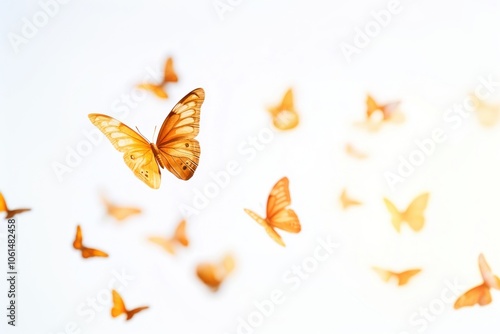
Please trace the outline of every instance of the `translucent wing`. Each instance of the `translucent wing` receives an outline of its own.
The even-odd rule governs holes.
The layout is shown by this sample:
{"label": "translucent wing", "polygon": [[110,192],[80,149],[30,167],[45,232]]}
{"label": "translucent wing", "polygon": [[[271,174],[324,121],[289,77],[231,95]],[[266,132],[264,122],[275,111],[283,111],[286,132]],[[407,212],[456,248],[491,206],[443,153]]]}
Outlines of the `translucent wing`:
{"label": "translucent wing", "polygon": [[347,154],[352,157],[358,159],[363,159],[367,158],[367,155],[364,153],[360,151],[355,147],[352,144],[348,143],[347,145],[346,143],[345,150],[346,154]]}
{"label": "translucent wing", "polygon": [[346,209],[351,206],[358,206],[362,204],[362,202],[360,202],[354,199],[350,198],[347,194],[346,189],[343,189],[343,190],[340,197],[340,201],[343,209]]}
{"label": "translucent wing", "polygon": [[112,294],[113,304],[111,311],[112,318],[113,317],[117,317],[122,314],[127,313],[127,311],[124,302],[122,298],[116,290],[112,290]]}
{"label": "translucent wing", "polygon": [[479,269],[484,282],[489,288],[500,289],[500,283],[498,278],[494,275],[483,254],[480,254],[478,260]]}
{"label": "translucent wing", "polygon": [[154,94],[158,97],[164,99],[168,98],[168,95],[163,86],[164,85],[160,85],[148,83],[142,83],[144,84],[140,84],[137,86],[138,88],[146,90]]}
{"label": "translucent wing", "polygon": [[378,274],[383,281],[388,282],[394,274],[394,273],[388,270],[383,269],[378,267],[373,267],[372,269]]}
{"label": "translucent wing", "polygon": [[273,228],[273,227],[268,224],[267,221],[262,218],[258,215],[252,211],[248,209],[244,209],[245,212],[256,221],[265,228],[265,230],[272,239],[276,242],[282,246],[285,246],[285,244],[282,239],[282,238]]}
{"label": "translucent wing", "polygon": [[423,227],[425,222],[424,211],[427,206],[429,195],[428,193],[424,193],[413,200],[403,214],[403,220],[407,222],[411,228],[415,231],[420,231]]}
{"label": "translucent wing", "polygon": [[189,241],[187,237],[186,230],[186,221],[184,220],[182,220],[177,227],[174,234],[174,238],[173,239],[180,243],[180,244],[184,246],[188,246],[189,245]]}
{"label": "translucent wing", "polygon": [[173,254],[175,254],[175,250],[173,242],[169,239],[168,239],[161,237],[157,237],[153,236],[148,238],[149,241],[158,245],[165,249],[168,253]]}
{"label": "translucent wing", "polygon": [[482,284],[469,290],[457,299],[454,305],[454,309],[458,309],[462,307],[473,306],[476,304],[483,306],[491,303],[492,299],[490,291],[486,284]]}
{"label": "translucent wing", "polygon": [[475,109],[478,120],[481,125],[485,127],[490,127],[498,123],[500,116],[500,105],[496,105],[490,104],[478,98],[475,94],[471,94],[471,99],[475,105]]}
{"label": "translucent wing", "polygon": [[81,250],[83,246],[82,243],[83,236],[82,238],[82,233],[80,225],[77,226],[76,235],[73,243],[73,247],[78,250]]}
{"label": "translucent wing", "polygon": [[102,200],[105,206],[106,206],[107,214],[119,221],[122,221],[128,218],[133,215],[139,214],[143,211],[140,208],[127,206],[119,206],[112,203],[103,196]]}
{"label": "translucent wing", "polygon": [[413,270],[409,270],[396,274],[396,275],[398,279],[398,285],[401,286],[407,284],[410,279],[422,271],[419,269],[411,269]]}
{"label": "translucent wing", "polygon": [[161,166],[166,167],[169,171],[180,179],[187,180],[192,177],[198,165],[200,154],[200,149],[199,142],[194,138],[198,135],[199,131],[200,116],[201,106],[204,100],[205,94],[203,88],[198,88],[189,93],[176,104],[165,120],[160,130],[156,144],[159,151],[158,159]]}
{"label": "translucent wing", "polygon": [[173,67],[173,60],[170,56],[166,61],[165,65],[164,72],[163,84],[170,82],[177,82],[178,80],[177,74],[176,73]]}
{"label": "translucent wing", "polygon": [[117,150],[124,153],[123,158],[128,167],[132,170],[137,177],[151,188],[158,189],[161,181],[160,171],[149,142],[136,132],[121,122],[109,116],[101,114],[89,114],[89,118],[92,123],[103,132]]}
{"label": "translucent wing", "polygon": [[402,220],[402,215],[400,212],[393,203],[386,198],[384,198],[384,202],[388,210],[391,215],[391,221],[393,225],[397,232],[401,232],[400,231]]}

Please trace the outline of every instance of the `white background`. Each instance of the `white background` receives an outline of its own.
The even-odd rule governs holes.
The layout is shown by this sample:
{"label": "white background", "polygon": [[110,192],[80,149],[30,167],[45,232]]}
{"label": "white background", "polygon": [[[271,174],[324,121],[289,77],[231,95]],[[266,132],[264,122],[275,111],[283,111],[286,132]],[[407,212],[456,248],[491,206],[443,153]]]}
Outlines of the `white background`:
{"label": "white background", "polygon": [[[401,1],[401,11],[349,64],[338,47],[343,42],[352,43],[356,29],[373,20],[369,12],[388,7],[386,1],[243,1],[220,19],[210,0],[188,1],[73,0],[59,8],[59,12],[15,53],[8,39],[8,33],[21,34],[23,16],[30,19],[41,9],[37,1],[4,0],[1,5],[0,156],[0,188],[12,208],[28,206],[34,210],[18,216],[19,280],[18,327],[11,329],[2,314],[1,332],[38,334],[63,333],[68,323],[77,323],[81,333],[236,333],[238,317],[247,318],[255,309],[252,303],[267,298],[274,289],[285,291],[285,300],[255,333],[447,333],[494,332],[499,330],[500,293],[493,291],[492,305],[454,310],[450,304],[425,327],[409,323],[414,314],[438,298],[448,281],[459,280],[463,291],[482,282],[477,267],[477,255],[483,251],[493,270],[500,273],[500,213],[497,206],[500,193],[500,138],[498,127],[483,129],[472,115],[457,130],[442,122],[442,114],[476,88],[482,75],[500,79],[498,36],[500,7],[497,1]],[[145,78],[147,66],[160,70],[166,56],[173,56],[180,81],[167,87],[170,97],[166,102],[149,95],[123,119],[150,138],[175,103],[190,90],[203,86],[207,96],[201,112],[201,162],[193,178],[186,183],[164,171],[160,190],[152,190],[133,176],[111,144],[104,141],[60,182],[52,169],[55,162],[64,163],[68,150],[86,139],[82,133],[93,128],[86,115],[95,112],[113,115],[113,103]],[[191,245],[173,258],[145,240],[149,235],[171,232],[182,217],[179,204],[191,205],[195,189],[201,189],[232,160],[238,161],[243,171],[200,213],[187,221]],[[263,214],[267,194],[281,176],[289,176],[293,208],[299,215],[304,230],[298,235],[283,233],[287,248],[278,247],[242,209],[246,207]],[[79,305],[106,288],[114,270],[123,270],[136,278],[122,291],[127,306],[151,306],[129,322],[111,318],[108,305],[89,322],[76,311]],[[296,107],[302,119],[299,128],[289,132],[275,132],[274,139],[249,162],[237,149],[265,128],[272,128],[266,108],[278,102],[289,86],[294,88]],[[406,156],[416,147],[413,140],[426,138],[436,126],[445,129],[448,137],[414,174],[392,191],[383,178],[384,172],[397,169],[398,155]],[[364,98],[369,91],[381,102],[401,99],[406,122],[400,126],[387,126],[379,133],[367,133],[351,125],[364,117]],[[431,192],[425,228],[418,234],[405,227],[399,235],[393,228],[382,198],[387,195],[401,209],[423,191]],[[313,254],[318,239],[330,236],[342,246],[294,291],[281,278],[290,268]],[[236,255],[237,270],[214,295],[193,274],[199,261],[216,260],[228,251]],[[139,205],[145,213],[120,224],[106,217],[98,195],[102,191],[117,203]],[[418,267],[424,270],[404,287],[383,283],[370,267],[375,265],[398,271]],[[77,223],[81,223],[86,243],[109,252],[110,258],[83,260],[71,246]],[[366,205],[343,212],[336,199],[344,186]],[[348,141],[369,153],[370,159],[360,162],[346,156],[342,148]],[[0,296],[5,309],[7,285],[2,278]],[[6,248],[5,236],[0,239],[1,250]]]}

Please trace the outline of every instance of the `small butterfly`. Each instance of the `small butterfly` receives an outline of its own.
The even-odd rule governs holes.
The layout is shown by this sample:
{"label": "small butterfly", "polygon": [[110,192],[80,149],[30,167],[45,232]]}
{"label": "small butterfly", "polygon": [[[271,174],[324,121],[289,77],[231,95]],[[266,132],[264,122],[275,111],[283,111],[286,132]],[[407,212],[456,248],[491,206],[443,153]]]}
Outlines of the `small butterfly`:
{"label": "small butterfly", "polygon": [[367,154],[364,153],[360,151],[351,144],[349,142],[347,145],[346,143],[345,150],[346,154],[347,154],[352,157],[358,159],[365,159],[368,157]]}
{"label": "small butterfly", "polygon": [[399,110],[400,101],[397,101],[386,104],[380,104],[376,102],[372,96],[367,95],[366,102],[366,116],[364,121],[356,123],[355,124],[364,128],[370,131],[379,131],[384,123],[392,122],[390,123],[402,123],[404,120],[404,116]]}
{"label": "small butterfly", "polygon": [[148,240],[162,247],[171,254],[175,254],[175,245],[179,244],[185,247],[189,246],[189,241],[186,234],[186,221],[182,220],[177,227],[174,233],[173,237],[169,238],[159,237],[149,237]]}
{"label": "small butterfly", "polygon": [[119,221],[122,221],[130,217],[130,216],[139,214],[143,211],[139,208],[126,206],[119,206],[112,203],[103,196],[102,197],[102,201],[106,207],[107,214],[112,217]]}
{"label": "small butterfly", "polygon": [[83,238],[82,233],[80,225],[77,225],[76,235],[75,239],[73,243],[73,247],[77,250],[80,250],[83,258],[98,257],[108,257],[108,254],[102,251],[96,249],[90,248],[83,246],[83,242],[82,244]]}
{"label": "small butterfly", "polygon": [[340,196],[340,201],[343,209],[346,209],[351,206],[357,206],[362,205],[362,202],[360,202],[354,199],[350,198],[347,194],[346,188],[345,190],[344,188]]}
{"label": "small butterfly", "polygon": [[480,124],[485,127],[489,127],[493,126],[499,122],[500,116],[500,104],[491,104],[484,101],[478,98],[475,94],[471,94],[471,99],[474,104],[476,113]]}
{"label": "small butterfly", "polygon": [[479,254],[478,261],[479,268],[483,281],[483,283],[469,290],[457,299],[454,305],[454,308],[457,309],[468,306],[473,306],[476,304],[483,306],[490,304],[492,300],[490,289],[500,290],[500,278],[494,275],[485,258],[483,254]]}
{"label": "small butterfly", "polygon": [[202,263],[197,266],[196,270],[196,274],[201,281],[215,293],[219,288],[222,283],[230,273],[234,270],[235,264],[234,258],[230,255],[226,255],[220,263]]}
{"label": "small butterfly", "polygon": [[299,116],[297,112],[294,107],[293,92],[290,87],[285,94],[280,104],[276,106],[268,108],[273,120],[273,124],[277,129],[282,130],[290,130],[296,127],[299,123]]}
{"label": "small butterfly", "polygon": [[155,94],[157,97],[165,99],[168,98],[168,95],[164,88],[165,85],[169,82],[177,82],[178,78],[176,73],[173,68],[173,61],[170,56],[166,61],[164,69],[164,73],[162,81],[158,84],[149,83],[145,83],[138,85],[138,88],[147,90]]}
{"label": "small butterfly", "polygon": [[289,191],[289,181],[287,177],[283,177],[274,185],[268,198],[266,212],[266,219],[262,218],[252,211],[248,209],[243,209],[247,214],[264,227],[269,236],[276,242],[282,246],[286,246],[280,235],[274,230],[277,228],[292,233],[298,233],[301,231],[301,227],[298,216],[296,214],[292,209],[286,209],[291,203],[291,199]]}
{"label": "small butterfly", "polygon": [[402,286],[408,283],[409,280],[414,276],[421,272],[421,270],[419,269],[413,269],[404,271],[399,273],[379,268],[380,267],[373,267],[373,268],[382,279],[383,281],[387,282],[392,278],[396,278],[398,283],[398,286]]}
{"label": "small butterfly", "polygon": [[144,310],[150,308],[147,306],[139,307],[131,310],[127,310],[123,300],[122,298],[116,290],[112,290],[113,306],[111,310],[111,313],[112,317],[117,317],[123,314],[127,315],[126,316],[127,321],[131,319],[134,315]]}
{"label": "small butterfly", "polygon": [[423,227],[425,222],[424,211],[427,206],[429,195],[429,193],[424,193],[415,198],[409,205],[405,211],[400,212],[392,202],[385,198],[384,199],[385,204],[391,215],[393,225],[396,231],[400,232],[401,225],[404,221],[416,232],[420,231]]}
{"label": "small butterfly", "polygon": [[24,208],[20,209],[16,209],[10,210],[7,205],[4,197],[2,193],[0,191],[0,212],[6,212],[5,220],[6,219],[12,218],[16,215],[25,212],[29,211],[32,209]]}
{"label": "small butterfly", "polygon": [[200,143],[194,138],[199,134],[200,109],[206,95],[201,87],[190,92],[176,104],[161,126],[156,143],[152,143],[138,133],[119,121],[109,116],[101,114],[89,114],[89,119],[96,127],[102,131],[118,151],[123,152],[123,160],[139,179],[154,189],[158,189],[161,181],[161,175],[160,168],[166,168],[179,179],[188,180],[192,177],[198,165],[200,154]]}

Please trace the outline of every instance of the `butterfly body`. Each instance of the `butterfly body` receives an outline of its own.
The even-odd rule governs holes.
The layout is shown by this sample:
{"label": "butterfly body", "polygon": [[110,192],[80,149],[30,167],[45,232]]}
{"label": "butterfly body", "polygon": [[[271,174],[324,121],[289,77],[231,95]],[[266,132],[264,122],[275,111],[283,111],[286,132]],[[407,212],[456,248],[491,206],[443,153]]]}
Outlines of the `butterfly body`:
{"label": "butterfly body", "polygon": [[188,180],[193,176],[198,165],[200,154],[200,144],[195,138],[199,132],[200,110],[205,96],[203,88],[198,88],[189,93],[175,105],[164,121],[160,129],[156,143],[152,143],[128,126],[109,116],[101,114],[89,114],[89,119],[97,128],[103,132],[117,150],[123,153],[123,158],[127,166],[132,170],[136,177],[154,189],[158,189],[161,182],[161,175],[160,168],[166,168],[179,179]]}

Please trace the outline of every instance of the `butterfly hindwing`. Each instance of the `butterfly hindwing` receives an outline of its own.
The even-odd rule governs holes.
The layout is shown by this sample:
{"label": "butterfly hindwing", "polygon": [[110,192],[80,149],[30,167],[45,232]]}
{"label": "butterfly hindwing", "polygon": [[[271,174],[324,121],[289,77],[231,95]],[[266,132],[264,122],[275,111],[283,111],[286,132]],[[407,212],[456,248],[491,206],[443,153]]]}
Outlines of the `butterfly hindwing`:
{"label": "butterfly hindwing", "polygon": [[423,228],[425,222],[424,211],[427,206],[429,196],[428,192],[420,195],[412,201],[406,210],[403,214],[403,220],[407,222],[412,229],[417,232]]}

